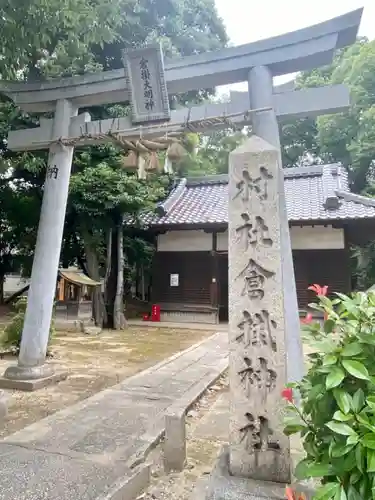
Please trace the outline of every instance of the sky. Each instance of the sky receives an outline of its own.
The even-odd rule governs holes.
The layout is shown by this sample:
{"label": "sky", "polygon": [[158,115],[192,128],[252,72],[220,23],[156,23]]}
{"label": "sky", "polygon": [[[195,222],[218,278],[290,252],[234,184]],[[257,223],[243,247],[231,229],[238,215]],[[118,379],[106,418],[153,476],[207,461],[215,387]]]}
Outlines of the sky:
{"label": "sky", "polygon": [[[371,39],[375,39],[375,0],[257,0],[215,0],[218,11],[225,24],[231,45],[240,45],[282,34],[319,23],[358,8],[365,7],[359,33]],[[290,76],[276,79],[275,84],[291,79]],[[236,89],[246,89],[245,84],[239,84]],[[225,92],[229,88],[221,88],[220,92]]]}

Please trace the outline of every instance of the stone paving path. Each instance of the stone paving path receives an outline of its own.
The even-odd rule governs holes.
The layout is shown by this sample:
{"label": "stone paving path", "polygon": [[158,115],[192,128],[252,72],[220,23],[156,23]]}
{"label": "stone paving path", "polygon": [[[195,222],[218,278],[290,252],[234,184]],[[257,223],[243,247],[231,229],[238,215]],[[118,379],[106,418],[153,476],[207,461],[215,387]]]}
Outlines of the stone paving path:
{"label": "stone paving path", "polygon": [[228,345],[226,332],[220,332],[188,349],[88,399],[34,424],[0,441],[0,500],[98,500],[128,498],[110,494],[111,487],[129,474],[129,460],[146,447],[164,428],[164,412],[174,403],[182,398],[186,400],[199,389],[204,381],[217,378],[227,366]]}

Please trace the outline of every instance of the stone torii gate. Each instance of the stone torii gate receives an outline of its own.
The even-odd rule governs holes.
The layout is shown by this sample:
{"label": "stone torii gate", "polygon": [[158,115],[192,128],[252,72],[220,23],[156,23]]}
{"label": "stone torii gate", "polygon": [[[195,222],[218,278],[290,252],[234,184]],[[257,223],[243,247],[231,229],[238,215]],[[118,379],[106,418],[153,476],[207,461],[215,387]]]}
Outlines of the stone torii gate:
{"label": "stone torii gate", "polygon": [[[49,158],[40,220],[18,365],[8,368],[0,381],[0,385],[9,387],[22,381],[24,385],[31,381],[29,388],[50,382],[54,377],[51,367],[45,364],[45,358],[53,305],[74,146],[97,143],[108,140],[110,134],[124,139],[139,135],[140,128],[134,125],[144,120],[127,118],[91,122],[88,113],[78,114],[79,108],[134,100],[135,89],[123,69],[40,83],[0,83],[0,91],[9,97],[23,110],[36,113],[54,112],[53,120],[41,119],[39,128],[9,132],[8,147],[15,151],[49,149]],[[187,120],[193,121],[226,115],[238,114],[233,120],[248,123],[244,116],[248,110],[263,109],[263,112],[250,114],[254,133],[274,146],[280,148],[278,120],[338,112],[347,109],[350,104],[348,90],[342,85],[281,93],[274,92],[272,77],[310,69],[330,63],[336,50],[354,42],[362,13],[361,9],[311,27],[269,39],[241,46],[175,60],[166,60],[165,75],[160,66],[159,94],[165,99],[166,92],[171,95],[199,89],[247,81],[249,86],[248,96],[240,96],[226,104],[214,104],[173,111],[168,121],[151,128],[143,127],[143,135],[149,137],[164,135],[168,124],[168,131],[181,130]],[[280,240],[284,289],[285,328],[287,333],[287,378],[292,381],[301,378],[303,368],[297,300],[282,176],[280,174],[279,191],[279,209],[282,222]]]}

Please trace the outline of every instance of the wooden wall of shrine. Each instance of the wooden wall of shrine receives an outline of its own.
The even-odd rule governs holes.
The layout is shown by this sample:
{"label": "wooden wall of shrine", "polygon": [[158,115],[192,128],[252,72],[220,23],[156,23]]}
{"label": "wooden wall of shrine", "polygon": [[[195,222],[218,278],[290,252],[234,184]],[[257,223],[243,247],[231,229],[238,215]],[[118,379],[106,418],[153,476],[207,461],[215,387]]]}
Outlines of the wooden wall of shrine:
{"label": "wooden wall of shrine", "polygon": [[[159,304],[167,310],[179,310],[214,311],[222,321],[228,320],[228,252],[202,251],[163,251],[155,253],[152,280],[152,302]],[[329,285],[329,292],[339,292],[348,293],[351,289],[351,278],[349,260],[349,255],[347,249],[329,249],[325,250],[294,250],[293,254],[298,302],[301,310],[306,309],[307,305],[314,300],[314,294],[306,289],[312,284]]]}

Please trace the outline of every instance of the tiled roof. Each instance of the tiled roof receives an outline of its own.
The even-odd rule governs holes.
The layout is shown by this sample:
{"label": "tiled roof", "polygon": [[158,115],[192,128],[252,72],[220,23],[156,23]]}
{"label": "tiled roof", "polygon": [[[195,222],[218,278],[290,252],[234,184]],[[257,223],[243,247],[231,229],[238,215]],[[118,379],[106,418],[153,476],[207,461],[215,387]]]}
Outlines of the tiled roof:
{"label": "tiled roof", "polygon": [[[319,165],[315,166],[290,168],[284,170],[287,209],[289,221],[328,221],[350,219],[375,218],[375,199],[352,194],[349,189],[347,174],[344,168],[338,165]],[[144,222],[152,226],[166,226],[190,224],[226,224],[228,220],[228,175],[217,176],[195,179],[183,179],[172,191],[168,197],[158,208],[158,214],[147,218]]]}

